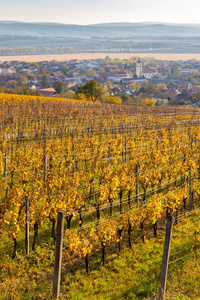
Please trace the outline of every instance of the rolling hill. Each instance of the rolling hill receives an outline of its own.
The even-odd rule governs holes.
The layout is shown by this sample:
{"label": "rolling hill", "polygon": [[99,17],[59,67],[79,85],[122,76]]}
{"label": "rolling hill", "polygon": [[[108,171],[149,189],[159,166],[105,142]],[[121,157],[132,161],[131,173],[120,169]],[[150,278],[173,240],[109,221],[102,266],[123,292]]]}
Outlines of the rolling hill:
{"label": "rolling hill", "polygon": [[147,39],[158,39],[189,38],[193,38],[200,37],[200,25],[194,24],[169,24],[165,23],[161,24],[157,23],[109,23],[105,24],[83,25],[76,25],[53,23],[30,23],[11,21],[0,21],[0,36],[14,36],[37,37],[53,37],[82,38],[86,39],[97,38],[101,39],[106,38],[112,38]]}

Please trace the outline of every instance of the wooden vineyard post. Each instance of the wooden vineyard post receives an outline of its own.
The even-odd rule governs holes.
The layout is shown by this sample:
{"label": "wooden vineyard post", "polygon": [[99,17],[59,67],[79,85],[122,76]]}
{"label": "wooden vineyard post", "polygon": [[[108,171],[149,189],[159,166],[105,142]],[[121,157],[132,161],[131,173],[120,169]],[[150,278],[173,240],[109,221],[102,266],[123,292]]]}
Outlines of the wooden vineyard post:
{"label": "wooden vineyard post", "polygon": [[110,164],[111,162],[111,146],[109,144],[108,153],[108,160]]}
{"label": "wooden vineyard post", "polygon": [[191,176],[191,168],[189,168],[189,191],[190,205],[190,212],[192,209],[192,191]]}
{"label": "wooden vineyard post", "polygon": [[25,222],[26,220],[25,225],[25,239],[26,253],[28,256],[29,252],[29,198],[28,194],[25,198],[25,214],[26,218]]}
{"label": "wooden vineyard post", "polygon": [[97,161],[97,157],[95,157],[94,168],[94,178],[93,193],[93,200],[95,204],[96,196],[95,186],[96,182],[96,169]]}
{"label": "wooden vineyard post", "polygon": [[48,181],[47,180],[47,156],[48,155],[44,154],[44,182]]}
{"label": "wooden vineyard post", "polygon": [[195,257],[197,261],[197,232],[195,229]]}
{"label": "wooden vineyard post", "polygon": [[[185,175],[186,174],[182,175],[182,183],[185,184]],[[186,154],[184,152],[184,157],[183,162],[185,165],[186,159]]]}
{"label": "wooden vineyard post", "polygon": [[167,218],[166,232],[165,236],[165,240],[163,254],[161,270],[160,279],[160,284],[159,291],[158,300],[164,300],[165,298],[166,283],[167,279],[168,265],[169,261],[170,247],[172,230],[172,226],[173,220],[172,216],[169,215]]}
{"label": "wooden vineyard post", "polygon": [[127,137],[125,137],[125,162],[127,162]]}
{"label": "wooden vineyard post", "polygon": [[136,202],[139,207],[139,164],[136,164]]}
{"label": "wooden vineyard post", "polygon": [[18,129],[17,142],[18,147],[19,146],[19,142],[20,134],[20,127],[18,125]]}
{"label": "wooden vineyard post", "polygon": [[73,162],[72,171],[74,175],[75,169],[75,147],[73,142],[72,146],[73,154]]}
{"label": "wooden vineyard post", "polygon": [[7,168],[8,154],[8,150],[6,150],[5,153],[4,169],[4,183],[7,184]]}
{"label": "wooden vineyard post", "polygon": [[58,212],[57,223],[57,231],[56,238],[55,255],[54,268],[53,283],[53,297],[57,299],[59,298],[60,287],[61,271],[62,252],[63,244],[63,238],[64,220],[64,213],[62,212]]}
{"label": "wooden vineyard post", "polygon": [[44,145],[43,152],[45,156],[46,153],[46,137],[45,130],[45,126],[44,124],[43,137],[43,141]]}

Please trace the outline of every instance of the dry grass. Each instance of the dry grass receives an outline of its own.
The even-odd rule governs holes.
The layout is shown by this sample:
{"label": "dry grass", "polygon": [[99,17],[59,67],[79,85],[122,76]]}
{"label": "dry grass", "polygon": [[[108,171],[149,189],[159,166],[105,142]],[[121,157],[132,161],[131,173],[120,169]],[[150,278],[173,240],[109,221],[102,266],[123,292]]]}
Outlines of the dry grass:
{"label": "dry grass", "polygon": [[82,53],[80,54],[64,54],[42,55],[35,55],[13,56],[0,56],[0,61],[10,61],[15,60],[31,62],[37,62],[46,60],[49,61],[53,60],[62,61],[74,59],[78,59],[80,60],[87,59],[104,58],[108,55],[111,59],[117,58],[124,59],[128,59],[133,56],[144,58],[145,57],[152,57],[156,59],[163,60],[174,60],[172,61],[184,60],[195,59],[200,60],[200,53],[193,54],[193,53],[184,54],[184,53],[180,54],[176,53]]}

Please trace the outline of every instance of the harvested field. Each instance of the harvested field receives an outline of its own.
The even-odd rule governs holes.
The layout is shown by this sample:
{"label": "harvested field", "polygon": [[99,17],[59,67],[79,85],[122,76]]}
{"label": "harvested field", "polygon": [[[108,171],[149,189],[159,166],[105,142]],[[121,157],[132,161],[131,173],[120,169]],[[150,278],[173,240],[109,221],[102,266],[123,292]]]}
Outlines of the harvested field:
{"label": "harvested field", "polygon": [[21,61],[34,62],[45,61],[45,60],[49,61],[53,60],[62,61],[74,59],[78,59],[81,60],[86,59],[105,58],[107,55],[111,58],[129,59],[130,57],[135,56],[143,58],[146,57],[152,57],[156,59],[165,60],[174,60],[172,61],[184,60],[195,59],[200,60],[200,53],[185,53],[187,54],[181,53],[182,54],[174,53],[83,53],[79,54],[73,53],[75,54],[66,54],[40,55],[8,56],[0,56],[0,61],[9,61],[16,60]]}

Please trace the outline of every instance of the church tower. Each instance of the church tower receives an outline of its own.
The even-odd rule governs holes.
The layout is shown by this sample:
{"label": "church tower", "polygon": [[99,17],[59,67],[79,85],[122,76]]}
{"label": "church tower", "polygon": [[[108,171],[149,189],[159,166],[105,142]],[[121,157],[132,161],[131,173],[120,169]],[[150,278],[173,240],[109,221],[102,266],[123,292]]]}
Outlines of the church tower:
{"label": "church tower", "polygon": [[142,63],[139,57],[138,60],[136,64],[136,74],[138,78],[141,78],[142,76]]}

